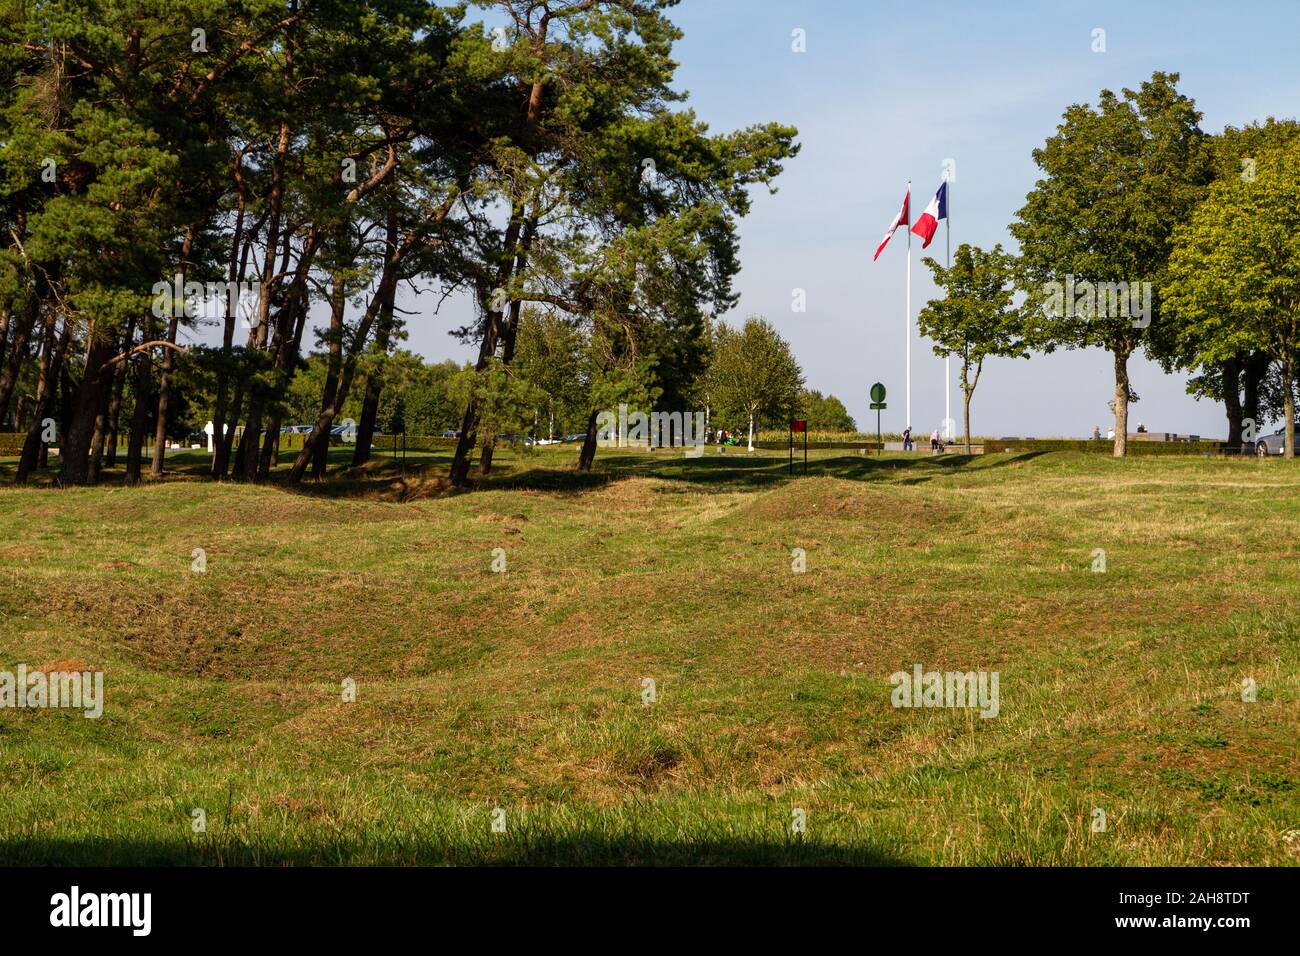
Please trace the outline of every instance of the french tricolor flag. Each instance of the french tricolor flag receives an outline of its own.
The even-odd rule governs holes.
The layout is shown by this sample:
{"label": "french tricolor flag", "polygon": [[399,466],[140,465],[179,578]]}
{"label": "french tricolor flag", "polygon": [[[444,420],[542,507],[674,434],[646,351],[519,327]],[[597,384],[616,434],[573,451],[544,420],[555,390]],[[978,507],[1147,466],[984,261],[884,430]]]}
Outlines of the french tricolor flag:
{"label": "french tricolor flag", "polygon": [[923,239],[922,249],[927,248],[937,230],[938,222],[948,217],[947,196],[947,183],[945,179],[921,216],[917,220],[911,231]]}

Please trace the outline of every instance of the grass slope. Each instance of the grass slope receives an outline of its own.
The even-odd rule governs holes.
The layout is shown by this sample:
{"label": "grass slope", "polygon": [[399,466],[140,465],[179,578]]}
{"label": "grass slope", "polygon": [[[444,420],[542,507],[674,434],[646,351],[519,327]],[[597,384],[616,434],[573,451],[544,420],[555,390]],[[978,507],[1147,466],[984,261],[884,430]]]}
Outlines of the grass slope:
{"label": "grass slope", "polygon": [[[0,489],[0,669],[77,662],[106,671],[106,711],[99,721],[68,711],[0,710],[0,863],[522,863],[1293,864],[1300,860],[1300,471],[1287,462],[1157,459],[1119,461],[1072,453],[874,459],[814,454],[809,477],[788,478],[781,456],[710,455],[701,460],[601,452],[595,476],[572,474],[573,449],[498,456],[498,475],[475,494],[446,495],[444,458],[379,463],[301,491],[184,480],[203,459],[177,455],[175,479],[138,489]],[[919,663],[929,670],[998,670],[1002,710],[993,720],[967,710],[892,708],[888,675]],[[794,547],[807,550],[807,572],[791,573]],[[191,573],[192,549],[205,549],[207,573]],[[1242,678],[1258,682],[1257,702],[1241,701]],[[492,808],[505,809],[506,833],[491,832]],[[658,700],[642,704],[642,678],[655,680]],[[192,832],[192,809],[206,810],[207,833]],[[806,812],[806,834],[791,834],[793,809]],[[1106,550],[1106,573],[1090,571],[1094,548]],[[1106,831],[1090,832],[1092,809],[1105,809]],[[356,703],[340,700],[343,679],[356,680]],[[492,573],[493,548],[505,549],[506,572]]]}

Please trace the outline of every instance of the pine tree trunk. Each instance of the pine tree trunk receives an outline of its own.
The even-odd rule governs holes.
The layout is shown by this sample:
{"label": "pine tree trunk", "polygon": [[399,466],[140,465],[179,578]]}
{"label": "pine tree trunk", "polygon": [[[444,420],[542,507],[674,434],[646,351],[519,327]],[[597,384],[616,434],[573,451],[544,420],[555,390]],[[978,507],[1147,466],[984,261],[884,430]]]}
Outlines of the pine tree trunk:
{"label": "pine tree trunk", "polygon": [[224,433],[214,428],[214,440],[216,444],[212,473],[217,480],[224,480],[228,475],[238,430],[238,424],[242,409],[243,399],[243,384],[237,382],[232,400],[225,410],[226,420]]}
{"label": "pine tree trunk", "polygon": [[[111,391],[107,414],[107,447],[105,467],[111,468],[116,466],[119,434],[119,422],[124,386],[129,366],[128,362],[122,360],[113,371]],[[135,317],[131,316],[126,331],[120,344],[120,352],[126,352],[131,348],[134,339]]]}
{"label": "pine tree trunk", "polygon": [[[337,393],[342,363],[342,342],[344,331],[344,318],[346,306],[346,285],[340,274],[334,273],[332,280],[330,303],[331,307],[326,376],[323,384],[319,415],[332,406]],[[328,458],[328,444],[324,442],[316,444],[311,457],[311,470],[313,478],[319,479],[325,476]]]}
{"label": "pine tree trunk", "polygon": [[591,472],[597,447],[597,427],[598,411],[593,409],[588,418],[586,433],[580,455],[578,466],[578,471]]}
{"label": "pine tree trunk", "polygon": [[12,317],[11,305],[7,304],[3,309],[0,309],[0,369],[5,366],[4,358],[7,353],[8,340]]}
{"label": "pine tree trunk", "polygon": [[13,343],[6,357],[0,376],[0,428],[7,421],[9,407],[22,365],[26,359],[30,337],[36,326],[40,310],[40,301],[34,288],[21,316],[13,322],[14,330]]}
{"label": "pine tree trunk", "polygon": [[[135,357],[136,371],[134,386],[134,408],[128,438],[125,472],[126,485],[136,485],[140,483],[144,441],[147,422],[147,411],[151,389],[152,363],[148,351],[143,351]],[[152,313],[146,314],[143,332],[143,341],[149,341],[153,338],[154,327]]]}
{"label": "pine tree trunk", "polygon": [[[453,486],[464,487],[469,483],[470,456],[477,442],[477,430],[479,423],[479,407],[472,394],[467,403],[462,422],[461,434],[457,444],[450,470],[450,479]],[[480,373],[488,366],[496,352],[503,319],[503,312],[492,309],[490,302],[475,372]],[[521,203],[517,202],[513,205],[511,218],[502,248],[514,250],[519,240],[524,209]],[[503,288],[510,282],[516,257],[512,254],[502,266],[498,274],[497,288]]]}
{"label": "pine tree trunk", "polygon": [[268,420],[265,435],[261,447],[258,463],[257,477],[259,481],[267,479],[278,461],[278,454],[282,416],[282,412],[278,410],[273,411]]}
{"label": "pine tree trunk", "polygon": [[[509,318],[505,325],[502,346],[502,364],[508,366],[513,361],[521,313],[522,301],[516,300],[511,302]],[[514,266],[513,274],[516,278],[523,275],[527,265],[528,258],[535,236],[537,221],[537,207],[535,203],[534,213],[525,223],[519,249]],[[484,442],[480,463],[480,474],[485,477],[491,473],[493,453],[495,442]]]}
{"label": "pine tree trunk", "polygon": [[[155,444],[150,471],[151,478],[158,479],[162,478],[164,473],[164,462],[167,438],[168,413],[171,382],[175,359],[174,350],[164,347],[163,363],[159,380],[159,390],[155,431]],[[178,328],[178,317],[173,315],[169,323],[166,341],[175,344]]]}
{"label": "pine tree trunk", "polygon": [[250,398],[250,411],[238,446],[236,460],[236,478],[254,484],[257,478],[261,440],[264,429],[261,406],[256,398]]}
{"label": "pine tree trunk", "polygon": [[382,376],[373,373],[367,376],[359,424],[356,431],[355,446],[352,459],[352,466],[356,467],[368,461],[371,455],[378,405],[383,385]]}
{"label": "pine tree trunk", "polygon": [[[107,420],[112,397],[111,387],[102,388],[101,403],[101,410],[95,421],[88,462],[87,483],[92,485],[98,482],[100,473],[107,429]],[[109,382],[113,381],[110,376]]]}
{"label": "pine tree trunk", "polygon": [[344,363],[339,387],[331,404],[322,410],[313,429],[291,467],[287,480],[292,485],[300,481],[308,466],[323,447],[327,448],[334,419],[347,400],[355,373],[358,356],[381,309],[387,306],[390,310],[395,299],[399,265],[412,246],[409,240],[391,253],[386,259],[379,285],[354,333],[353,349]]}
{"label": "pine tree trunk", "polygon": [[150,361],[146,353],[136,357],[136,380],[134,384],[135,402],[128,438],[125,467],[125,484],[130,485],[138,485],[141,479],[141,466],[147,421],[147,409],[145,405],[151,387]]}
{"label": "pine tree trunk", "polygon": [[[396,282],[392,282],[382,290],[383,297],[376,326],[375,345],[378,354],[376,362],[367,373],[359,426],[356,433],[355,444],[351,466],[356,467],[368,461],[371,453],[379,401],[383,385],[383,379],[387,353],[390,346],[394,315]],[[389,247],[394,248],[398,238],[398,223],[394,207],[388,223]]]}
{"label": "pine tree trunk", "polygon": [[104,410],[104,392],[109,377],[106,373],[105,364],[114,354],[116,336],[109,336],[93,325],[87,335],[86,361],[82,380],[72,404],[70,420],[65,435],[59,436],[60,480],[65,485],[81,485],[87,482],[89,475],[89,459],[97,420],[101,420]]}
{"label": "pine tree trunk", "polygon": [[51,309],[47,311],[43,332],[41,355],[35,402],[17,469],[16,483],[23,484],[30,472],[39,465],[43,421],[52,407],[56,381],[59,371],[61,354],[70,335],[69,327],[65,321],[62,337],[56,340],[55,336],[57,317],[55,311]]}

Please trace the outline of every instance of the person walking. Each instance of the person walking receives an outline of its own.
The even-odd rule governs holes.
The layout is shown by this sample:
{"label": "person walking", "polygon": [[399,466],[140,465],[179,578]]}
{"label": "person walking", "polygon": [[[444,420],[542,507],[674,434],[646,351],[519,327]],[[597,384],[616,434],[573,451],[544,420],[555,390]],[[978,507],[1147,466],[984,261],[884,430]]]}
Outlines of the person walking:
{"label": "person walking", "polygon": [[940,447],[940,434],[937,428],[932,433],[930,439],[932,453],[938,451]]}
{"label": "person walking", "polygon": [[903,439],[903,451],[913,451],[912,432],[912,428],[909,424],[905,429],[902,435]]}

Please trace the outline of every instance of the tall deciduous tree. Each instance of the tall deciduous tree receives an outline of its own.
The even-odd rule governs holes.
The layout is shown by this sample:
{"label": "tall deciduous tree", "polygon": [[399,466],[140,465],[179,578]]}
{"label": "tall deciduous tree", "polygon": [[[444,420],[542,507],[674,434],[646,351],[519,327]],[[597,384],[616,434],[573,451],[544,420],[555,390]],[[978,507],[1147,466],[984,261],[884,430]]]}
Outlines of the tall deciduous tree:
{"label": "tall deciduous tree", "polygon": [[947,269],[929,256],[922,261],[932,270],[935,283],[945,293],[944,297],[932,300],[918,313],[918,328],[921,334],[933,340],[935,355],[956,356],[960,359],[960,384],[963,396],[963,423],[966,454],[971,453],[970,404],[987,357],[1028,357],[1022,312],[1011,304],[1018,270],[1015,261],[997,244],[990,250],[963,243],[955,252],[952,266]]}
{"label": "tall deciduous tree", "polygon": [[1187,225],[1177,232],[1166,297],[1168,311],[1194,328],[1200,363],[1212,363],[1252,349],[1262,349],[1279,367],[1282,372],[1286,458],[1295,457],[1295,385],[1300,344],[1300,182],[1294,173],[1300,166],[1300,140],[1285,147],[1269,150],[1257,157],[1253,176],[1218,179]]}
{"label": "tall deciduous tree", "polygon": [[544,438],[555,439],[557,426],[572,431],[577,416],[581,415],[584,424],[588,409],[581,406],[586,397],[585,381],[579,373],[584,360],[584,337],[576,322],[565,315],[528,309],[524,313],[519,329],[514,365],[518,374],[535,388],[541,397],[534,434],[544,420]]}
{"label": "tall deciduous tree", "polygon": [[[1188,392],[1199,397],[1208,397],[1225,403],[1229,446],[1240,447],[1251,435],[1242,425],[1247,422],[1257,425],[1266,420],[1276,420],[1281,414],[1281,392],[1269,371],[1273,361],[1265,351],[1253,349],[1222,357],[1207,364],[1202,359],[1206,351],[1200,337],[1205,330],[1199,323],[1175,323],[1174,351],[1160,360],[1167,372],[1177,367],[1193,371],[1188,383]],[[1240,127],[1229,127],[1211,139],[1216,180],[1249,181],[1256,175],[1258,157],[1270,150],[1284,147],[1300,138],[1300,122],[1270,118],[1263,123],[1253,123]]]}
{"label": "tall deciduous tree", "polygon": [[806,419],[808,428],[817,431],[850,432],[856,431],[856,423],[840,399],[830,394],[824,395],[818,390],[804,390],[799,401],[799,412]]}
{"label": "tall deciduous tree", "polygon": [[722,413],[743,415],[748,420],[748,451],[753,451],[756,426],[766,419],[788,414],[796,408],[804,382],[802,372],[789,347],[769,321],[761,317],[750,317],[739,331],[725,325],[719,325],[710,371],[710,392]]}
{"label": "tall deciduous tree", "polygon": [[[1078,104],[1068,107],[1056,132],[1032,156],[1043,173],[1009,229],[1019,243],[1031,302],[1049,298],[1053,282],[1088,291],[1125,282],[1130,294],[1102,309],[1087,308],[1052,317],[1044,325],[1046,349],[1100,346],[1112,354],[1114,367],[1115,456],[1126,455],[1129,395],[1128,359],[1141,347],[1154,359],[1172,350],[1172,330],[1160,325],[1160,294],[1175,227],[1188,219],[1204,193],[1213,171],[1195,103],[1177,90],[1178,74],[1157,72],[1137,90],[1101,91],[1097,106]],[[1138,290],[1151,292],[1149,313],[1139,315],[1132,305]]]}

